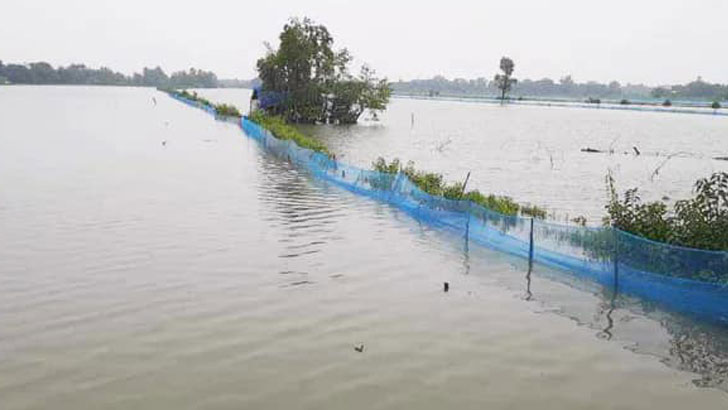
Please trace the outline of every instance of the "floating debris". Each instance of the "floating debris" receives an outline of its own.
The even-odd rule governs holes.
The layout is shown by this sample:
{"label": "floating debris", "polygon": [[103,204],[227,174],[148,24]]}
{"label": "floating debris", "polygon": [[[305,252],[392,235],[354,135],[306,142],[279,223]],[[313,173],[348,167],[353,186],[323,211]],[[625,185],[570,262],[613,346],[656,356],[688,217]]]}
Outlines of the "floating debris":
{"label": "floating debris", "polygon": [[363,343],[360,344],[353,347],[356,352],[362,353],[363,352],[365,347]]}
{"label": "floating debris", "polygon": [[588,148],[583,148],[582,147],[581,152],[590,153],[603,153],[604,151],[587,147]]}
{"label": "floating debris", "polygon": [[444,292],[448,292],[449,290],[449,284],[448,282],[444,282],[443,285],[443,290]]}

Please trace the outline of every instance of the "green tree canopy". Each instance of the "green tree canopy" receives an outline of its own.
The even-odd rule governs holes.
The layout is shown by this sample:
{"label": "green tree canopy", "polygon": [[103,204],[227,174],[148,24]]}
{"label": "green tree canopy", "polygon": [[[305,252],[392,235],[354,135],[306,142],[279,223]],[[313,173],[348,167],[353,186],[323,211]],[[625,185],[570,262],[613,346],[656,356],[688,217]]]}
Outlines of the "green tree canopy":
{"label": "green tree canopy", "polygon": [[268,55],[258,60],[257,66],[264,92],[278,93],[283,96],[282,103],[272,109],[277,114],[284,114],[289,121],[307,123],[339,123],[344,124],[355,123],[365,110],[382,110],[386,108],[391,92],[387,80],[377,78],[373,69],[363,66],[360,75],[356,76],[349,73],[348,68],[352,58],[347,49],[333,50],[334,39],[325,26],[316,24],[308,18],[301,20],[294,18],[286,23],[279,37],[280,43],[277,51],[268,45]]}

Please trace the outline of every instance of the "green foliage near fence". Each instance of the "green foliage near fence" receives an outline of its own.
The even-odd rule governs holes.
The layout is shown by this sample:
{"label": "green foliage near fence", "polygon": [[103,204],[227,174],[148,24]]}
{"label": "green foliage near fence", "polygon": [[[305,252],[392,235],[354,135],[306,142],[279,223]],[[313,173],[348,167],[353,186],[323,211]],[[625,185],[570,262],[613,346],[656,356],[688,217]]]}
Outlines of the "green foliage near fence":
{"label": "green foliage near fence", "polygon": [[[515,215],[522,214],[542,219],[546,218],[546,211],[540,207],[531,205],[521,206],[511,198],[506,196],[486,195],[477,190],[463,192],[463,184],[458,182],[447,184],[441,174],[417,170],[413,162],[409,162],[403,167],[400,160],[396,158],[390,162],[380,156],[373,164],[373,169],[384,174],[393,175],[400,172],[407,176],[417,187],[428,194],[454,200],[468,200],[489,209],[505,215]],[[390,182],[386,180],[373,182],[380,183],[386,188]]]}
{"label": "green foliage near fence", "polygon": [[240,118],[241,116],[240,112],[235,106],[226,104],[217,104],[213,106],[217,115],[225,116],[236,117]]}
{"label": "green foliage near fence", "polygon": [[314,151],[323,153],[330,156],[331,155],[327,147],[320,141],[306,135],[293,126],[289,125],[282,116],[267,115],[261,111],[256,111],[249,116],[251,120],[269,131],[276,137],[283,140],[290,140],[294,142],[300,147],[310,149]]}
{"label": "green foliage near fence", "polygon": [[608,215],[605,219],[605,223],[627,232],[653,240],[686,247],[710,250],[728,250],[728,173],[718,172],[709,177],[698,180],[694,187],[695,196],[689,199],[677,201],[672,210],[663,202],[658,201],[646,203],[642,202],[637,188],[627,190],[622,198],[617,194],[612,176],[607,176],[607,185],[610,197],[606,207]]}

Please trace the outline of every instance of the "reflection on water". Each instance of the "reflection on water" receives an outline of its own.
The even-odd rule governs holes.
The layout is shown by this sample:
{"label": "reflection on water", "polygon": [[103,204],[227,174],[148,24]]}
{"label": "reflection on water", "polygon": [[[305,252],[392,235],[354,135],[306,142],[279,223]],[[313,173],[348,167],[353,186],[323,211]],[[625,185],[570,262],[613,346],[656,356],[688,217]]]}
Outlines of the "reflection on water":
{"label": "reflection on water", "polygon": [[[621,294],[619,290],[618,271],[615,270],[614,281],[611,286],[601,286],[597,285],[590,290],[584,288],[586,284],[579,283],[565,272],[561,274],[550,272],[546,276],[549,280],[567,284],[583,292],[590,292],[596,297],[594,314],[590,318],[587,312],[588,306],[573,304],[571,299],[574,295],[566,295],[555,292],[533,292],[532,287],[532,275],[539,275],[539,267],[534,274],[532,265],[528,264],[525,279],[524,301],[536,300],[542,304],[557,308],[559,313],[597,330],[596,337],[608,341],[616,338],[620,341],[629,343],[628,348],[638,353],[658,356],[665,364],[678,369],[695,373],[699,377],[692,382],[697,386],[719,388],[728,392],[728,329],[719,325],[696,320],[681,315],[663,311],[653,304]],[[657,323],[661,328],[664,335],[656,334],[650,330]],[[662,337],[666,337],[666,343],[659,342]]]}
{"label": "reflection on water", "polygon": [[703,387],[718,387],[728,391],[728,337],[724,329],[718,329],[694,323],[684,319],[676,318],[664,319],[661,323],[670,335],[670,346],[668,363],[680,369],[699,374],[700,378],[695,381],[696,385]]}
{"label": "reflection on water", "polygon": [[728,406],[728,394],[711,386],[726,389],[726,331],[670,314],[611,290],[471,244],[464,237],[436,230],[387,205],[357,196],[313,179],[284,160],[265,154],[234,125],[220,122],[150,90],[107,87],[9,87],[0,93],[0,139],[0,406],[6,409],[148,408],[153,409],[268,408],[338,409],[547,408],[717,409]]}

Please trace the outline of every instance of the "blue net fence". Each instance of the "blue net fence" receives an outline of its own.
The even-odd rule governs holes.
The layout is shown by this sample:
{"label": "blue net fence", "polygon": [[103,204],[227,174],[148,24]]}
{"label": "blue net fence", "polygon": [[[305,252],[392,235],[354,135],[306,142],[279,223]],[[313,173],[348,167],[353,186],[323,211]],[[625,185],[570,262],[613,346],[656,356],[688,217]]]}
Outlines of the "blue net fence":
{"label": "blue net fence", "polygon": [[[638,297],[666,308],[728,325],[728,252],[702,250],[680,247],[652,241],[609,227],[585,227],[556,224],[546,221],[497,213],[469,201],[458,201],[430,195],[422,191],[403,174],[391,174],[368,170],[341,163],[324,154],[300,147],[290,140],[282,140],[244,116],[239,122],[245,134],[259,142],[265,150],[305,169],[314,176],[356,193],[392,204],[421,221],[460,234],[465,240],[538,263],[566,271],[581,278],[591,280],[618,291]],[[186,104],[210,110],[198,103],[173,96]]]}

